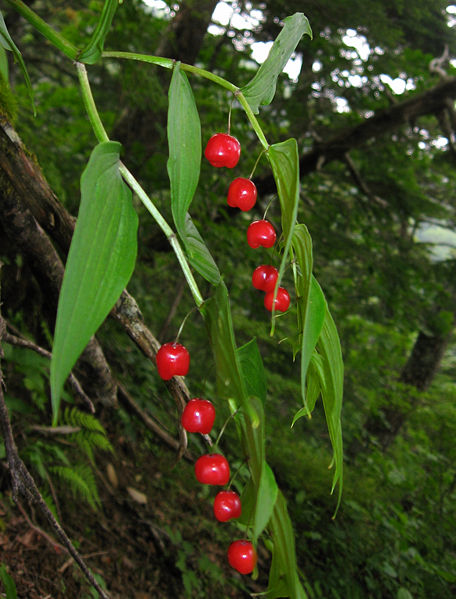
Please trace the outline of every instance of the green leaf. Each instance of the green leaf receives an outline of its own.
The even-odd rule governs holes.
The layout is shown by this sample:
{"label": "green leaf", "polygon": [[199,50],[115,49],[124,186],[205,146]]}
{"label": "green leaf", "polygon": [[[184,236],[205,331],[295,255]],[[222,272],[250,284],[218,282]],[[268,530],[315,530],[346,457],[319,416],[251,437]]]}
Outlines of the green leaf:
{"label": "green leaf", "polygon": [[[305,309],[302,336],[301,363],[301,389],[304,405],[307,405],[306,382],[307,371],[315,348],[321,332],[326,314],[327,306],[324,295],[316,279],[312,275],[310,291],[307,304]],[[307,407],[311,412],[311,405]]]}
{"label": "green leaf", "polygon": [[202,237],[193,222],[189,214],[187,212],[184,231],[180,233],[190,263],[203,277],[213,285],[217,285],[220,280],[220,272]]}
{"label": "green leaf", "polygon": [[324,380],[323,361],[321,356],[314,350],[308,369],[306,380],[305,406],[295,413],[291,426],[292,428],[297,420],[305,416],[310,417],[315,405],[324,385]]}
{"label": "green leaf", "polygon": [[323,325],[326,311],[326,301],[319,285],[312,275],[313,260],[312,255],[312,241],[306,226],[302,224],[297,224],[293,234],[292,244],[299,270],[295,277],[297,297],[298,328],[301,340],[301,391],[304,405],[309,411],[309,416],[311,409],[307,406],[306,381],[307,371]]}
{"label": "green leaf", "polygon": [[241,91],[247,100],[253,112],[257,114],[259,110],[259,106],[269,104],[272,100],[276,92],[277,79],[295,50],[298,43],[303,35],[306,34],[312,38],[312,32],[308,20],[303,13],[297,13],[284,19],[284,26],[273,44],[266,60],[260,67],[252,80],[243,87]]}
{"label": "green leaf", "polygon": [[0,579],[4,587],[6,594],[6,599],[17,599],[17,591],[15,583],[12,577],[7,572],[5,564],[1,563],[0,566]]}
{"label": "green leaf", "polygon": [[[204,316],[211,340],[216,364],[218,394],[223,397],[234,398],[241,407],[245,419],[236,419],[242,423],[239,427],[244,453],[249,456],[249,466],[253,477],[242,494],[246,500],[247,518],[253,517],[255,535],[260,533],[267,524],[272,534],[277,575],[273,581],[275,589],[287,589],[283,596],[288,596],[298,599],[307,599],[298,578],[293,529],[288,515],[285,501],[275,482],[274,476],[264,460],[264,419],[262,401],[255,396],[249,398],[247,389],[254,391],[255,395],[261,395],[262,384],[258,382],[248,383],[245,375],[256,358],[251,357],[256,354],[255,344],[251,342],[239,350],[236,349],[227,289],[221,280],[213,297],[206,301],[201,310]],[[258,415],[259,423],[257,428],[250,427],[252,409]],[[253,501],[255,506],[253,515],[251,506]],[[242,371],[242,365],[247,369]]]}
{"label": "green leaf", "polygon": [[7,29],[2,13],[0,12],[0,43],[3,48],[12,52],[16,61],[18,61],[24,77],[27,89],[29,93],[32,107],[34,115],[36,115],[36,111],[33,96],[33,91],[28,73],[23,59],[21,53],[12,39]]}
{"label": "green leaf", "polygon": [[260,535],[268,524],[272,514],[278,494],[278,488],[273,471],[265,461],[263,461],[260,481],[256,495],[256,503],[254,515],[253,530],[253,542],[255,543]]}
{"label": "green leaf", "polygon": [[127,284],[134,269],[137,249],[136,237],[138,220],[132,204],[132,193],[119,174],[119,154],[121,146],[116,142],[104,142],[95,147],[81,178],[81,200],[78,218],[69,252],[58,306],[51,366],[51,385],[53,421],[57,422],[61,391],[65,380],[85,346],[104,320]]}
{"label": "green leaf", "polygon": [[[217,381],[217,392],[220,397],[234,401],[235,406],[242,409],[243,419],[238,419],[244,454],[251,456],[249,464],[255,484],[259,484],[261,473],[261,467],[264,457],[264,422],[263,405],[260,399],[249,395],[247,385],[249,384],[242,368],[240,354],[246,364],[245,357],[248,351],[253,356],[252,346],[239,351],[236,347],[228,293],[225,283],[221,280],[213,297],[206,301],[202,308],[202,312],[208,329],[216,365]],[[258,392],[255,387],[254,394]]]}
{"label": "green leaf", "polygon": [[167,129],[168,133],[169,155],[167,166],[170,182],[172,215],[179,235],[182,240],[192,266],[207,280],[215,285],[220,281],[220,274],[216,264],[202,238],[191,219],[188,212],[198,184],[200,171],[202,149],[200,120],[193,93],[185,73],[180,70],[180,62],[174,67],[169,90],[168,124]]}
{"label": "green leaf", "polygon": [[113,18],[118,6],[118,0],[105,0],[104,6],[97,25],[87,46],[82,50],[77,59],[80,62],[87,64],[95,64],[101,57],[106,37],[110,30]]}
{"label": "green leaf", "polygon": [[307,406],[310,413],[313,411],[317,399],[324,388],[324,379],[323,362],[322,357],[315,350],[311,358],[309,365],[306,383],[307,383],[307,389],[306,396]]}
{"label": "green leaf", "polygon": [[242,491],[240,499],[241,499],[242,511],[241,515],[238,520],[239,523],[246,526],[250,526],[253,520],[256,503],[256,490],[252,478],[250,478],[245,485]]}
{"label": "green leaf", "polygon": [[282,228],[282,232],[284,239],[285,247],[287,247],[291,241],[296,221],[299,201],[299,163],[298,146],[295,138],[291,138],[286,141],[271,145],[268,150],[268,154],[277,188],[281,208]]}
{"label": "green leaf", "polygon": [[4,46],[0,44],[0,76],[2,77],[4,84],[5,85],[9,86],[9,72],[8,61],[6,53]]}
{"label": "green leaf", "polygon": [[333,450],[333,459],[334,473],[331,493],[339,482],[339,492],[336,513],[340,504],[343,482],[343,448],[341,424],[341,415],[343,391],[343,361],[338,333],[330,312],[327,308],[323,325],[317,348],[322,358],[322,369],[324,377],[322,388],[322,399],[324,407],[328,430]]}
{"label": "green leaf", "polygon": [[248,394],[259,398],[264,405],[266,401],[267,387],[266,375],[263,363],[256,339],[253,339],[244,345],[236,350],[238,355]]}
{"label": "green leaf", "polygon": [[290,597],[294,599],[307,599],[307,596],[298,578],[296,560],[294,534],[290,518],[287,511],[286,502],[282,494],[279,490],[270,522],[270,526],[273,536],[274,547],[272,564],[269,577],[267,597]]}
{"label": "green leaf", "polygon": [[201,310],[204,317],[209,334],[216,364],[217,392],[220,397],[227,399],[234,399],[237,406],[244,405],[247,397],[247,392],[244,379],[241,375],[241,368],[236,346],[229,302],[228,292],[225,284],[222,279],[215,291],[214,295],[205,302]]}
{"label": "green leaf", "polygon": [[277,188],[281,209],[281,218],[283,242],[283,254],[280,266],[278,279],[276,287],[279,286],[288,260],[298,211],[300,183],[299,180],[299,159],[297,142],[293,137],[283,142],[271,145],[268,150],[268,154]]}
{"label": "green leaf", "polygon": [[201,130],[199,116],[191,87],[185,73],[180,70],[180,62],[174,67],[169,90],[169,102],[167,131],[168,133],[169,157],[167,165],[171,188],[171,204],[174,221],[179,234],[184,231],[187,212],[191,203],[199,181],[202,148],[201,143]]}

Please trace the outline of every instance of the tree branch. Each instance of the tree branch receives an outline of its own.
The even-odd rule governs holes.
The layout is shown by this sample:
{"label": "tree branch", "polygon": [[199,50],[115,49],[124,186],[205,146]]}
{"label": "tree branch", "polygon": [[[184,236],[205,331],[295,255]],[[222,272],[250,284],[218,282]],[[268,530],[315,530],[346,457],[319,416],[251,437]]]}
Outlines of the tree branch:
{"label": "tree branch", "polygon": [[[425,115],[438,114],[447,104],[448,99],[456,99],[456,77],[453,77],[424,92],[416,94],[405,100],[378,112],[358,125],[341,131],[326,142],[317,142],[312,150],[304,154],[300,160],[300,171],[301,177],[315,171],[334,160],[343,160],[346,153],[365,144],[369,140],[389,133],[404,124]],[[271,175],[255,181],[260,194],[267,194],[276,192],[275,181]]]}
{"label": "tree branch", "polygon": [[[29,504],[35,503],[54,531],[62,544],[74,559],[90,583],[98,592],[103,599],[109,599],[109,597],[101,587],[63,529],[57,521],[44,500],[32,476],[19,456],[14,439],[10,420],[3,392],[4,386],[3,373],[0,365],[0,426],[2,431],[5,447],[6,457],[12,481],[13,500],[17,503],[20,495],[24,496]],[[6,330],[5,322],[0,313],[0,358],[3,357],[2,344]]]}
{"label": "tree branch", "polygon": [[[6,331],[4,335],[4,341],[12,345],[27,348],[50,360],[52,356],[51,352],[48,351],[34,343],[33,341],[26,339],[19,335],[15,328],[6,321],[6,329],[14,330],[15,334],[11,334]],[[69,383],[71,386],[75,395],[79,397],[86,405],[91,413],[95,414],[95,408],[92,402],[83,389],[80,383],[73,373],[71,372],[68,378]],[[55,426],[52,430],[56,430]]]}

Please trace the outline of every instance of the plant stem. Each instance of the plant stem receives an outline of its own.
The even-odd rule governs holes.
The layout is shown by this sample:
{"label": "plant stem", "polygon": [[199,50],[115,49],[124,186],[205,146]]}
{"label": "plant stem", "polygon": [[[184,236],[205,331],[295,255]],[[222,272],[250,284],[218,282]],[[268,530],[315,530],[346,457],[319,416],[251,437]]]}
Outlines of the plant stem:
{"label": "plant stem", "polygon": [[266,151],[269,149],[269,144],[256,117],[253,112],[245,97],[239,89],[235,94],[239,102],[243,108],[254,130],[257,135],[260,142],[263,146]]}
{"label": "plant stem", "polygon": [[[194,299],[194,300],[199,309],[204,301],[184,253],[175,233],[164,218],[136,179],[123,163],[120,163],[119,170],[123,177],[140,199],[166,236],[175,253]],[[84,104],[91,124],[97,139],[100,143],[109,141],[109,137],[104,127],[98,112],[91,90],[85,66],[81,63],[76,63]]]}
{"label": "plant stem", "polygon": [[[269,150],[269,145],[258,121],[246,99],[238,87],[227,80],[208,71],[195,66],[184,63],[180,63],[180,69],[207,79],[232,92],[243,108],[253,128],[265,150]],[[173,59],[164,58],[156,56],[137,53],[114,51],[105,51],[102,55],[103,58],[116,58],[134,60],[150,63],[168,69],[172,69],[175,63]]]}
{"label": "plant stem", "polygon": [[100,143],[109,141],[109,137],[104,127],[95,104],[87,74],[86,68],[84,64],[77,62],[76,65],[84,104],[92,127],[97,138]]}
{"label": "plant stem", "polygon": [[124,164],[121,163],[119,169],[124,179],[132,188],[164,233],[173,249],[179,262],[192,294],[197,307],[200,308],[204,302],[203,298],[200,292],[184,253],[174,232],[138,182]]}
{"label": "plant stem", "polygon": [[8,0],[9,4],[13,6],[23,17],[47,39],[67,56],[73,60],[77,60],[80,50],[49,25],[23,2],[22,0]]}
{"label": "plant stem", "polygon": [[[103,58],[117,58],[141,61],[157,65],[172,70],[176,61],[172,59],[157,56],[138,53],[115,51],[105,51],[102,55]],[[238,91],[238,88],[233,84],[225,79],[214,74],[208,71],[195,66],[184,63],[180,63],[180,69],[198,75],[211,81],[230,91],[234,94]]]}

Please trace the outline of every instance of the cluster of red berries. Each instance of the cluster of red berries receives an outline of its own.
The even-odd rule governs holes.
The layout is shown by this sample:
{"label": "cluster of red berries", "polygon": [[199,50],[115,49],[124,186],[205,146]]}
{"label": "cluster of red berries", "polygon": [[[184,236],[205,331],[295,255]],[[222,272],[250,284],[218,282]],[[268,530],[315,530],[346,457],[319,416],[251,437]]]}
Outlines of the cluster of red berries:
{"label": "cluster of red berries", "polygon": [[[176,375],[184,376],[188,373],[190,362],[190,356],[188,350],[182,345],[178,343],[165,343],[160,348],[156,356],[157,369],[161,379],[169,380]],[[185,430],[192,433],[208,434],[212,429],[216,415],[214,406],[210,401],[198,398],[192,398],[187,404],[182,414],[181,421]],[[195,463],[195,476],[200,483],[221,486],[227,485],[230,479],[230,465],[224,456],[218,453],[202,455]],[[240,539],[231,543],[228,550],[228,561],[230,565],[242,574],[250,574],[256,566],[257,556],[254,546],[249,540]],[[241,503],[239,495],[233,490],[223,490],[218,492],[214,500],[213,509],[215,518],[222,523],[241,516]]]}
{"label": "cluster of red berries", "polygon": [[[286,288],[279,287],[274,301],[274,292],[278,277],[278,271],[274,266],[262,264],[255,269],[252,276],[252,283],[255,288],[265,292],[264,305],[271,312],[274,306],[276,310],[285,311],[289,308],[290,298]],[[188,373],[190,362],[189,353],[183,345],[176,343],[164,343],[157,352],[156,359],[158,373],[162,379],[168,380],[177,375],[184,376]],[[204,152],[205,156],[212,166],[234,168],[239,161],[241,149],[237,139],[228,134],[218,133],[210,138]],[[199,398],[192,398],[187,404],[183,412],[181,422],[185,430],[192,433],[208,434],[212,429],[215,418],[215,408],[210,401]],[[230,481],[230,467],[225,457],[218,453],[202,455],[195,463],[195,476],[200,483],[225,487]],[[243,211],[251,210],[257,201],[257,190],[255,184],[250,179],[238,177],[229,185],[227,202],[230,207],[236,207]],[[228,550],[228,560],[230,565],[242,574],[249,574],[254,570],[257,560],[257,555],[253,545],[249,540],[241,539],[231,543]],[[233,490],[220,490],[215,497],[213,507],[214,517],[222,523],[240,517],[242,510],[240,496]],[[276,232],[269,221],[263,219],[252,222],[247,229],[247,243],[253,250],[259,247],[272,248],[276,240]]]}
{"label": "cluster of red berries", "polygon": [[[270,311],[274,310],[286,311],[290,304],[290,297],[285,287],[279,287],[274,301],[274,292],[278,276],[278,272],[276,268],[270,265],[260,265],[255,270],[252,277],[252,283],[255,288],[265,292],[264,305]],[[209,139],[204,154],[210,164],[216,167],[225,167],[232,168],[236,166],[239,160],[241,150],[239,141],[230,135],[222,133],[216,133]],[[249,179],[240,177],[233,180],[228,189],[227,203],[231,207],[236,207],[243,211],[248,211],[255,205],[257,197],[257,190],[255,184]],[[250,247],[255,249],[261,246],[267,248],[272,248],[276,240],[276,233],[273,226],[269,221],[263,219],[252,222],[247,229],[247,242]]]}

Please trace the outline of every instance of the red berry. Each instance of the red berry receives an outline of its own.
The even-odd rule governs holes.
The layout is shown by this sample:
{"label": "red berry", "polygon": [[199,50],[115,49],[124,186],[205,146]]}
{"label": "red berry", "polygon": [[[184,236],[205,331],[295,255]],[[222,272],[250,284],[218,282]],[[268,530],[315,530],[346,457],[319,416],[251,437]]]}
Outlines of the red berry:
{"label": "red berry", "polygon": [[186,348],[182,345],[178,343],[166,343],[161,346],[156,355],[156,362],[159,375],[163,380],[170,380],[173,376],[178,375],[184,376],[188,373],[190,360],[190,356]]}
{"label": "red berry", "polygon": [[[290,297],[286,289],[280,286],[277,291],[277,295],[275,301],[275,309],[284,312],[289,309],[290,303]],[[274,296],[274,290],[267,292],[264,299],[264,304],[267,310],[272,311],[273,302]]]}
{"label": "red berry", "polygon": [[241,515],[241,503],[239,495],[233,491],[220,491],[216,496],[214,500],[213,509],[215,518],[221,522],[225,522],[235,518],[239,518]]}
{"label": "red berry", "polygon": [[228,462],[225,457],[220,454],[207,454],[199,457],[195,464],[195,474],[198,481],[203,484],[220,485],[224,485],[229,482],[230,474],[230,470]]}
{"label": "red berry", "polygon": [[257,197],[257,190],[255,184],[250,179],[239,177],[232,181],[229,187],[227,199],[227,202],[230,207],[238,208],[243,211],[248,211],[255,205]]}
{"label": "red berry", "polygon": [[253,571],[257,562],[257,555],[252,543],[247,540],[237,540],[232,542],[228,550],[228,561],[231,566],[242,574],[248,574]]}
{"label": "red berry", "polygon": [[276,238],[276,233],[271,223],[266,220],[259,220],[251,222],[247,230],[247,241],[249,246],[254,249],[258,248],[260,245],[266,248],[270,248],[274,245]]}
{"label": "red berry", "polygon": [[197,398],[193,398],[186,405],[182,414],[181,422],[185,430],[192,433],[198,433],[207,434],[211,431],[215,418],[215,409],[212,403],[207,400]]}
{"label": "red berry", "polygon": [[278,272],[276,268],[270,265],[259,265],[254,271],[252,275],[252,283],[255,288],[262,291],[266,292],[270,292],[274,290],[277,280],[278,276]]}
{"label": "red berry", "polygon": [[241,148],[238,140],[232,136],[221,133],[217,133],[210,138],[203,153],[212,166],[217,167],[225,167],[232,168],[236,166],[239,160]]}

